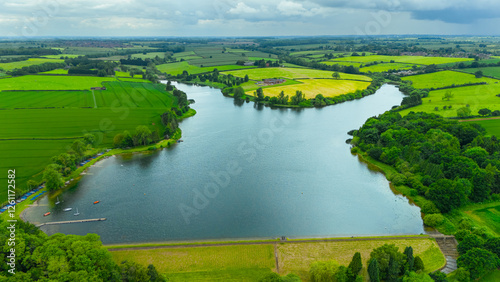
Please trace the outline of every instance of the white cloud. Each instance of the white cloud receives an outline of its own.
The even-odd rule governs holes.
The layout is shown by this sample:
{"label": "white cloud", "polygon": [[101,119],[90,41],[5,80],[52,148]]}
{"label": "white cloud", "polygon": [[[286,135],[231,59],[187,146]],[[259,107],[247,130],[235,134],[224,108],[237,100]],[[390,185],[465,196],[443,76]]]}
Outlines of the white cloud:
{"label": "white cloud", "polygon": [[236,7],[229,9],[228,13],[233,14],[250,14],[258,12],[258,10],[254,8],[248,6],[244,3],[243,2],[239,2],[236,6]]}
{"label": "white cloud", "polygon": [[288,16],[301,15],[302,15],[308,12],[307,11],[303,6],[301,3],[298,3],[290,1],[283,1],[279,3],[277,7],[280,12],[284,15]]}

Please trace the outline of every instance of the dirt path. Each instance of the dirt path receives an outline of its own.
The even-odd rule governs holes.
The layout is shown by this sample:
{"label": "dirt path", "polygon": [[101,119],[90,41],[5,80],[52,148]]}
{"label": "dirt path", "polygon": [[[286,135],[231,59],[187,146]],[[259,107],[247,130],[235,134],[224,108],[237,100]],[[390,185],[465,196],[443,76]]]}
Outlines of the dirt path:
{"label": "dirt path", "polygon": [[147,246],[143,247],[139,246],[135,247],[115,248],[108,248],[109,251],[116,251],[139,250],[161,249],[176,248],[182,248],[203,247],[226,246],[249,245],[265,245],[281,243],[293,244],[302,243],[332,242],[356,241],[385,240],[419,240],[432,238],[429,236],[413,237],[395,236],[393,237],[382,237],[378,238],[368,237],[359,237],[332,239],[316,239],[306,240],[280,241],[258,242],[243,242],[221,243],[195,244],[182,244],[176,245],[154,246]]}

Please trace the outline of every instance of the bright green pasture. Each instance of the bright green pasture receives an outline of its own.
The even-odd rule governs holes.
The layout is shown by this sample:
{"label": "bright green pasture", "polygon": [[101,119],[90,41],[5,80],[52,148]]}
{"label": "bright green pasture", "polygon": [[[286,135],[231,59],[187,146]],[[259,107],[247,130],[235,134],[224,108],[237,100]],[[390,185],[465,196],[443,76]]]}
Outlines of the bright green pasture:
{"label": "bright green pasture", "polygon": [[494,271],[487,274],[478,281],[480,282],[496,282],[500,281],[500,270],[496,269],[498,270],[494,270]]}
{"label": "bright green pasture", "polygon": [[[276,78],[283,77],[292,79],[307,78],[332,78],[333,71],[326,71],[310,69],[300,68],[259,68],[255,69],[241,70],[227,72],[235,76],[242,77],[248,75],[250,79],[255,80],[261,80],[267,78]],[[341,79],[349,79],[356,80],[371,81],[371,78],[366,76],[350,74],[340,73]]]}
{"label": "bright green pasture", "polygon": [[[130,77],[130,73],[128,72],[119,71],[115,71],[115,77]],[[141,75],[136,75],[139,76]]]}
{"label": "bright green pasture", "polygon": [[0,108],[4,109],[23,108],[32,108],[55,107],[93,107],[94,105],[91,91],[88,90],[84,91],[11,91],[4,91],[0,92]]}
{"label": "bright green pasture", "polygon": [[150,264],[154,264],[158,272],[167,276],[170,281],[257,281],[263,276],[271,272],[275,267],[274,249],[273,245],[251,245],[247,246],[227,246],[163,249],[113,251],[111,254],[116,262],[120,263],[124,260],[130,260],[146,266]]}
{"label": "bright green pasture", "polygon": [[479,70],[483,72],[483,75],[498,78],[500,79],[500,67],[487,67],[483,68],[475,68],[461,69],[461,71],[467,72],[473,74]]}
{"label": "bright green pasture", "polygon": [[362,63],[353,62],[349,62],[333,61],[323,61],[325,62],[321,62],[321,64],[330,65],[350,66],[352,65],[353,66],[357,68],[361,67]]}
{"label": "bright green pasture", "polygon": [[56,69],[54,70],[49,71],[38,73],[41,74],[62,74],[66,75],[68,74],[68,70],[64,69]]}
{"label": "bright green pasture", "polygon": [[472,122],[480,124],[482,126],[486,129],[487,135],[493,135],[500,138],[500,119],[487,119],[489,120],[474,121]]}
{"label": "bright green pasture", "polygon": [[157,55],[160,58],[164,58],[165,54],[164,52],[151,52],[146,54],[140,53],[131,55],[132,59],[133,58],[148,59],[146,58],[152,59],[156,57]]}
{"label": "bright green pasture", "polygon": [[[49,164],[52,157],[68,150],[68,148],[74,140],[72,139],[64,140],[1,140],[0,143],[0,171],[0,182],[7,183],[7,170],[12,169],[16,169],[16,187],[22,190],[27,190],[26,182],[30,179],[41,180],[41,175],[37,175]],[[3,184],[0,188],[0,203],[7,201],[7,186]]]}
{"label": "bright green pasture", "polygon": [[280,86],[284,86],[296,84],[304,84],[301,82],[296,80],[290,79],[285,79],[287,80],[283,83],[276,85],[264,86],[256,84],[256,82],[254,81],[250,81],[243,83],[240,85],[246,92],[249,91],[253,91],[258,89],[259,88],[264,88],[262,89]]}
{"label": "bright green pasture", "polygon": [[27,75],[18,77],[5,79],[0,79],[0,90],[84,90],[89,89],[92,87],[102,87],[102,82],[109,81],[116,81],[116,79],[111,77],[102,77],[80,76],[61,76],[39,75]]}
{"label": "bright green pasture", "polygon": [[238,69],[255,68],[252,66],[226,65],[215,66],[205,67],[200,67],[192,65],[185,61],[183,62],[172,63],[159,65],[158,64],[157,69],[163,72],[173,75],[181,74],[185,70],[191,74],[195,74],[207,72],[211,72],[215,69],[218,69],[220,71],[233,70]]}
{"label": "bright green pasture", "polygon": [[498,206],[485,208],[483,209],[474,210],[470,215],[471,217],[475,217],[477,221],[478,221],[485,225],[498,234],[500,234],[500,205]]}
{"label": "bright green pasture", "polygon": [[368,56],[355,56],[339,58],[334,59],[334,61],[343,61],[362,62],[364,63],[376,61],[390,62],[392,60],[395,62],[415,64],[421,64],[425,65],[436,64],[452,63],[456,62],[469,61],[474,60],[469,58],[461,58],[439,57],[412,56],[396,56],[374,55]]}
{"label": "bright green pasture", "polygon": [[[329,79],[305,79],[298,81],[302,84],[297,84],[264,88],[264,95],[272,97],[279,95],[281,91],[284,91],[285,95],[293,96],[298,91],[302,91],[307,99],[314,98],[317,94],[321,94],[327,97],[331,97],[339,95],[366,89],[370,84],[369,82],[361,81]],[[246,94],[253,95],[252,91]]]}
{"label": "bright green pasture", "polygon": [[[431,91],[430,92],[428,97],[422,99],[423,104],[418,106],[401,111],[401,115],[405,115],[411,111],[417,112],[421,111],[439,114],[445,117],[456,117],[457,115],[456,110],[467,105],[469,105],[473,115],[477,115],[479,110],[483,108],[488,108],[492,110],[500,110],[500,97],[495,96],[500,93],[500,83],[496,84],[481,85],[461,87]],[[446,91],[451,91],[453,97],[448,101],[442,99]],[[443,110],[443,106],[453,106],[449,109]],[[434,110],[437,106],[438,111]]]}
{"label": "bright green pasture", "polygon": [[45,63],[61,63],[65,60],[55,59],[35,58],[31,58],[25,61],[12,62],[8,63],[0,63],[0,68],[1,68],[7,71],[15,69],[19,69],[23,67],[34,65],[37,65]]}
{"label": "bright green pasture", "polygon": [[398,63],[381,63],[379,64],[378,64],[360,68],[361,73],[362,72],[386,72],[390,70],[400,70],[411,69],[413,65],[412,64]]}
{"label": "bright green pasture", "polygon": [[164,86],[150,83],[118,82],[105,82],[106,90],[94,90],[94,93],[98,108],[105,107],[109,107],[114,108],[118,107],[137,108],[168,108],[172,107],[175,101],[172,95],[164,90]]}
{"label": "bright green pasture", "polygon": [[475,83],[486,82],[492,84],[499,81],[484,77],[480,78],[476,78],[474,75],[452,71],[442,71],[438,72],[431,73],[412,76],[403,77],[402,80],[412,80],[414,88],[438,88],[455,85],[459,85],[471,83]]}

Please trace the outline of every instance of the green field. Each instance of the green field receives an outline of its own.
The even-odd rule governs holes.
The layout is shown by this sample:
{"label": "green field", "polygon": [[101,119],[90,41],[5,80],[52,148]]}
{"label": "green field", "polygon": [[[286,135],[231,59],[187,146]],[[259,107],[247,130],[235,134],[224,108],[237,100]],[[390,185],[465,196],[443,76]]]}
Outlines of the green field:
{"label": "green field", "polygon": [[215,66],[207,67],[199,67],[194,65],[190,65],[188,62],[184,61],[184,62],[171,63],[167,64],[158,65],[157,68],[160,71],[172,75],[182,74],[185,69],[189,74],[195,74],[208,72],[212,72],[215,68],[221,71],[234,70],[238,69],[255,68],[252,66],[226,65]]}
{"label": "green field", "polygon": [[330,242],[292,244],[284,244],[278,245],[279,257],[279,266],[281,274],[294,273],[298,275],[305,281],[309,281],[309,272],[310,264],[315,261],[320,261],[335,260],[341,265],[347,266],[350,262],[355,252],[360,252],[363,263],[363,268],[362,272],[364,277],[368,277],[367,270],[367,263],[369,255],[372,250],[385,244],[395,244],[399,249],[402,252],[406,246],[412,246],[414,254],[421,256],[425,266],[424,272],[431,272],[437,270],[445,264],[445,259],[439,248],[434,240],[427,239],[409,240],[375,240],[361,241]]}
{"label": "green field", "polygon": [[116,81],[116,79],[111,77],[102,77],[80,76],[61,76],[39,75],[28,75],[19,77],[4,79],[0,79],[0,89],[3,90],[86,90],[92,87],[98,87],[102,86],[102,82],[109,81]]}
{"label": "green field", "polygon": [[6,71],[12,70],[15,69],[20,69],[23,67],[34,65],[37,65],[45,63],[60,63],[64,62],[64,60],[56,59],[33,58],[31,58],[25,61],[12,62],[8,63],[0,63],[0,68],[5,70]]}
{"label": "green field", "polygon": [[378,61],[378,62],[382,61],[387,63],[391,61],[403,63],[428,65],[433,64],[439,64],[460,62],[465,61],[469,61],[474,60],[469,58],[461,58],[439,57],[435,57],[413,56],[396,56],[374,55],[368,56],[355,56],[339,58],[334,59],[334,61],[345,61],[360,62],[364,63]]}
{"label": "green field", "polygon": [[[445,117],[456,117],[457,115],[456,110],[469,104],[472,114],[477,115],[479,110],[483,108],[488,108],[491,110],[500,110],[500,98],[495,95],[500,94],[500,82],[499,84],[470,86],[430,91],[428,97],[422,99],[422,105],[421,105],[404,110],[400,112],[403,116],[412,111],[417,112],[421,111],[439,114]],[[442,99],[446,91],[450,91],[455,96],[448,101]],[[443,106],[453,106],[449,109],[443,110]],[[438,106],[438,111],[434,110]]]}
{"label": "green field", "polygon": [[492,77],[499,78],[500,80],[500,67],[486,67],[484,68],[473,68],[461,69],[461,71],[462,71],[473,74],[479,70],[483,72],[483,75]]}
{"label": "green field", "polygon": [[323,61],[325,62],[321,62],[321,64],[330,65],[348,66],[352,65],[353,66],[357,68],[359,68],[364,64],[360,63],[354,62],[349,62],[331,61]]}
{"label": "green field", "polygon": [[[111,146],[113,138],[116,134],[128,130],[133,133],[136,127],[140,125],[146,125],[152,130],[163,132],[160,115],[176,104],[175,98],[169,93],[165,91],[163,85],[141,82],[105,82],[106,90],[94,90],[94,95],[91,90],[80,91],[0,91],[0,104],[5,110],[0,110],[0,141],[2,145],[2,159],[0,167],[5,168],[16,166],[19,170],[18,188],[25,189],[28,178],[41,172],[53,156],[67,151],[67,145],[87,133],[95,134],[97,141],[95,147]],[[56,79],[67,79],[67,86],[76,78],[89,78],[87,77],[43,76],[32,76]],[[0,190],[0,203],[6,200],[5,188]],[[50,109],[35,109],[42,107],[59,107]],[[5,176],[0,176],[0,181],[6,181]],[[94,96],[98,107],[94,109]],[[28,108],[26,109],[11,109],[13,108]],[[40,175],[36,179],[40,181]]]}
{"label": "green field", "polygon": [[470,216],[475,218],[477,220],[476,221],[480,222],[498,234],[500,234],[500,205],[496,206],[482,209],[478,209],[471,212]]}
{"label": "green field", "polygon": [[473,121],[471,122],[477,123],[484,127],[486,129],[487,135],[493,135],[500,138],[500,119],[489,119],[487,120],[477,121]]}
{"label": "green field", "polygon": [[476,83],[485,82],[490,84],[494,84],[499,81],[484,77],[480,78],[476,78],[474,75],[452,71],[442,71],[440,72],[403,77],[402,80],[412,80],[414,88],[438,88],[455,85],[460,85],[470,83]]}
{"label": "green field", "polygon": [[42,56],[42,57],[50,59],[60,59],[62,57],[75,58],[81,55],[69,54],[61,54],[59,55],[48,55]]}
{"label": "green field", "polygon": [[61,74],[66,75],[68,74],[68,70],[64,69],[57,69],[53,70],[44,72],[40,72],[39,74]]}
{"label": "green field", "polygon": [[150,264],[154,264],[159,273],[166,274],[170,281],[257,281],[263,276],[275,269],[274,249],[272,245],[254,245],[250,246],[231,246],[209,247],[141,250],[125,251],[115,251],[111,252],[113,258],[118,264],[125,260],[132,260],[146,266]]}
{"label": "green field", "polygon": [[378,64],[360,68],[360,72],[386,72],[390,70],[402,70],[411,69],[413,65],[412,64],[398,63],[381,63],[379,64]]}
{"label": "green field", "polygon": [[[266,88],[263,89],[265,96],[269,96],[271,97],[279,95],[281,91],[284,91],[285,95],[293,96],[298,91],[302,91],[305,95],[306,99],[314,98],[318,94],[322,94],[326,97],[332,97],[353,92],[366,89],[371,84],[369,82],[349,80],[325,79],[305,79],[296,81],[303,83],[301,84],[295,84],[282,86],[278,86]],[[246,93],[249,95],[253,95],[252,91]]]}
{"label": "green field", "polygon": [[160,58],[164,58],[165,54],[164,52],[151,52],[146,54],[140,53],[131,55],[131,57],[135,59],[135,58],[146,59],[148,58],[151,59],[155,58],[157,56]]}
{"label": "green field", "polygon": [[[235,76],[242,77],[248,75],[250,79],[255,80],[261,80],[267,78],[277,78],[282,77],[291,79],[310,78],[332,78],[333,71],[325,71],[312,69],[298,68],[259,68],[255,69],[241,70],[227,72]],[[347,79],[367,81],[371,81],[371,78],[361,75],[348,74],[344,73],[340,73],[340,79]]]}

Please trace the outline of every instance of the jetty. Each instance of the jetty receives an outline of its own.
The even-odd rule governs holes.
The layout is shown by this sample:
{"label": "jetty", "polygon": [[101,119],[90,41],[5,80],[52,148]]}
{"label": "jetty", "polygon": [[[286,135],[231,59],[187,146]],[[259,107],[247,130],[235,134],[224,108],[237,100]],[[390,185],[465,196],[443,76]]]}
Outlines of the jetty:
{"label": "jetty", "polygon": [[47,225],[54,225],[65,224],[78,223],[89,222],[104,221],[107,219],[105,218],[96,218],[94,219],[90,219],[76,220],[64,221],[50,222],[42,223],[35,226],[39,227]]}

